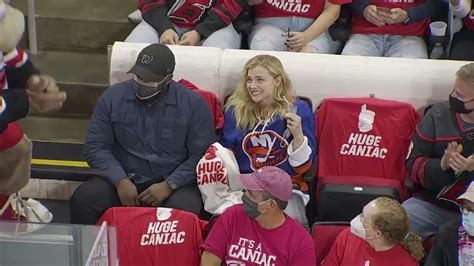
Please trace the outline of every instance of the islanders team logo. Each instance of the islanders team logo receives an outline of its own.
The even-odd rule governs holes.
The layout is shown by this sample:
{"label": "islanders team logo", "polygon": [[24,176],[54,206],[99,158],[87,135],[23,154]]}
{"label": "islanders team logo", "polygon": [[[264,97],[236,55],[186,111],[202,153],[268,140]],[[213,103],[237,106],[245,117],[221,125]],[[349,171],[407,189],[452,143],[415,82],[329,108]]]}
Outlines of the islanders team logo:
{"label": "islanders team logo", "polygon": [[288,157],[287,150],[289,144],[287,140],[275,132],[271,130],[267,130],[262,132],[256,132],[247,134],[244,139],[242,145],[242,149],[249,159],[251,168],[255,171],[265,166],[277,166],[281,164],[286,161]]}

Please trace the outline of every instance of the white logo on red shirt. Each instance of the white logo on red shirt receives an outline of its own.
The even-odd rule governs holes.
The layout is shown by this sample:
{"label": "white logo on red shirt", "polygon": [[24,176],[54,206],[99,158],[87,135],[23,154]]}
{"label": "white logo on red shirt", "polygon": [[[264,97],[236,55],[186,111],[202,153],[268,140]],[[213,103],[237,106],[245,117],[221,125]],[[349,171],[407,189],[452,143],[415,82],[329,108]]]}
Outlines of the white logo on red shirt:
{"label": "white logo on red shirt", "polygon": [[371,131],[373,129],[373,125],[375,117],[375,112],[367,109],[367,107],[365,103],[364,105],[362,105],[361,111],[359,115],[359,121],[358,123],[359,131],[364,133],[367,132]]}
{"label": "white logo on red shirt", "polygon": [[341,155],[357,156],[373,158],[377,158],[384,159],[386,156],[388,151],[386,148],[382,148],[380,145],[382,138],[383,137],[375,135],[369,134],[362,134],[372,130],[375,119],[375,112],[368,109],[366,104],[363,104],[359,115],[358,128],[361,133],[351,133],[347,142],[341,146],[340,151]]}
{"label": "white logo on red shirt", "polygon": [[228,260],[227,265],[245,265],[244,261],[251,262],[254,264],[268,266],[274,266],[277,259],[276,255],[270,255],[262,252],[262,244],[252,240],[240,237],[238,243],[230,245],[228,252],[228,256],[236,260]]}
{"label": "white logo on red shirt", "polygon": [[267,3],[275,7],[276,8],[289,12],[300,13],[307,13],[310,9],[311,5],[309,4],[302,4],[302,0],[286,0],[288,1],[282,0],[267,0]]}
{"label": "white logo on red shirt", "polygon": [[140,243],[141,246],[163,245],[184,243],[186,233],[183,231],[177,231],[178,224],[178,220],[170,221],[166,221],[171,217],[172,209],[159,207],[156,212],[157,222],[150,222],[146,234],[142,235]]}
{"label": "white logo on red shirt", "polygon": [[172,209],[170,208],[159,207],[156,211],[156,217],[158,221],[163,221],[168,220],[171,216]]}

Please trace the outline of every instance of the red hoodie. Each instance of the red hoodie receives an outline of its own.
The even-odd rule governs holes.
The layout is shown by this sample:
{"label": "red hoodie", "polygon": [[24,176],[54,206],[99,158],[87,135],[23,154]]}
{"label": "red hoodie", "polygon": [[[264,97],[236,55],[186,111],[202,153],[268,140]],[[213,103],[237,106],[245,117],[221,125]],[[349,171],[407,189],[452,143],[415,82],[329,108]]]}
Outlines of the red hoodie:
{"label": "red hoodie", "polygon": [[216,133],[218,133],[222,130],[224,122],[224,116],[220,102],[216,95],[212,92],[199,89],[198,87],[189,81],[184,79],[182,79],[178,81],[178,82],[184,85],[188,88],[194,91],[202,96],[208,104],[210,108],[214,118],[215,129]]}

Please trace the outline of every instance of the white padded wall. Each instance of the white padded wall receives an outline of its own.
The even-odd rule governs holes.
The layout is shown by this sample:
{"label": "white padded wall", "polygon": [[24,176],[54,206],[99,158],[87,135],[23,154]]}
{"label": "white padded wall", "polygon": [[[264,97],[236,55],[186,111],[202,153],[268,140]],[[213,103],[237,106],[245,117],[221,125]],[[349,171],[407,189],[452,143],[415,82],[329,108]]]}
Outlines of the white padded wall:
{"label": "white padded wall", "polygon": [[[276,56],[281,60],[293,83],[297,95],[310,97],[317,106],[324,98],[333,97],[367,97],[371,95],[380,98],[404,101],[413,104],[417,109],[431,103],[447,100],[448,94],[452,89],[455,73],[459,67],[467,63],[462,61],[434,60],[426,60],[393,58],[346,56],[306,54],[283,52],[271,52],[240,50],[222,50],[217,48],[199,47],[170,46],[176,57],[177,63],[174,80],[183,78],[188,79],[202,89],[213,91],[221,100],[233,91],[239,79],[243,67],[246,61],[257,54],[268,53]],[[113,47],[111,58],[110,84],[129,78],[126,73],[132,66],[139,52],[146,44],[116,42]]]}
{"label": "white padded wall", "polygon": [[412,103],[417,109],[430,103],[447,100],[449,92],[452,90],[454,75],[458,68],[468,62],[457,61],[421,60],[412,59],[348,56],[306,54],[282,52],[271,52],[236,50],[224,50],[220,71],[221,83],[221,97],[232,92],[239,79],[240,72],[246,61],[257,54],[268,53],[277,56],[282,62],[284,67],[291,79],[297,95],[310,97],[315,105],[319,104],[322,99],[330,97],[367,97],[372,94],[376,97],[403,101]]}
{"label": "white padded wall", "polygon": [[[179,46],[171,45],[170,48],[174,53],[176,60],[176,66],[173,79],[176,81],[183,78],[190,81],[202,89],[212,91],[219,96],[219,75],[218,71],[222,52],[224,51],[218,48]],[[140,51],[149,44],[142,43],[133,43],[115,42],[113,46],[110,65],[110,84],[114,84],[132,77],[125,73],[133,66]]]}

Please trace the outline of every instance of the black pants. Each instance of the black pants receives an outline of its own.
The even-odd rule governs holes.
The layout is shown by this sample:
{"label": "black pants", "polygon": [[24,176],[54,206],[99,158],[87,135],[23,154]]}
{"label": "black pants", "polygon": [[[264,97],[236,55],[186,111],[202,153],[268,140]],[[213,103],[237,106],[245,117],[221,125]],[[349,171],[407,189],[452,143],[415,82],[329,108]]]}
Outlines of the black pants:
{"label": "black pants", "polygon": [[[116,190],[115,186],[103,179],[99,178],[94,178],[82,184],[78,187],[70,199],[71,215],[71,223],[76,224],[83,224],[90,225],[95,224],[108,208],[122,206]],[[202,198],[197,185],[194,185],[180,188],[173,192],[163,203],[162,207],[174,208],[191,212],[199,215],[203,208]],[[137,191],[140,193],[150,186],[152,183],[144,185],[137,184]]]}
{"label": "black pants", "polygon": [[454,35],[453,40],[451,45],[450,60],[459,60],[474,61],[474,31],[468,29],[468,28],[464,27],[463,29]]}

